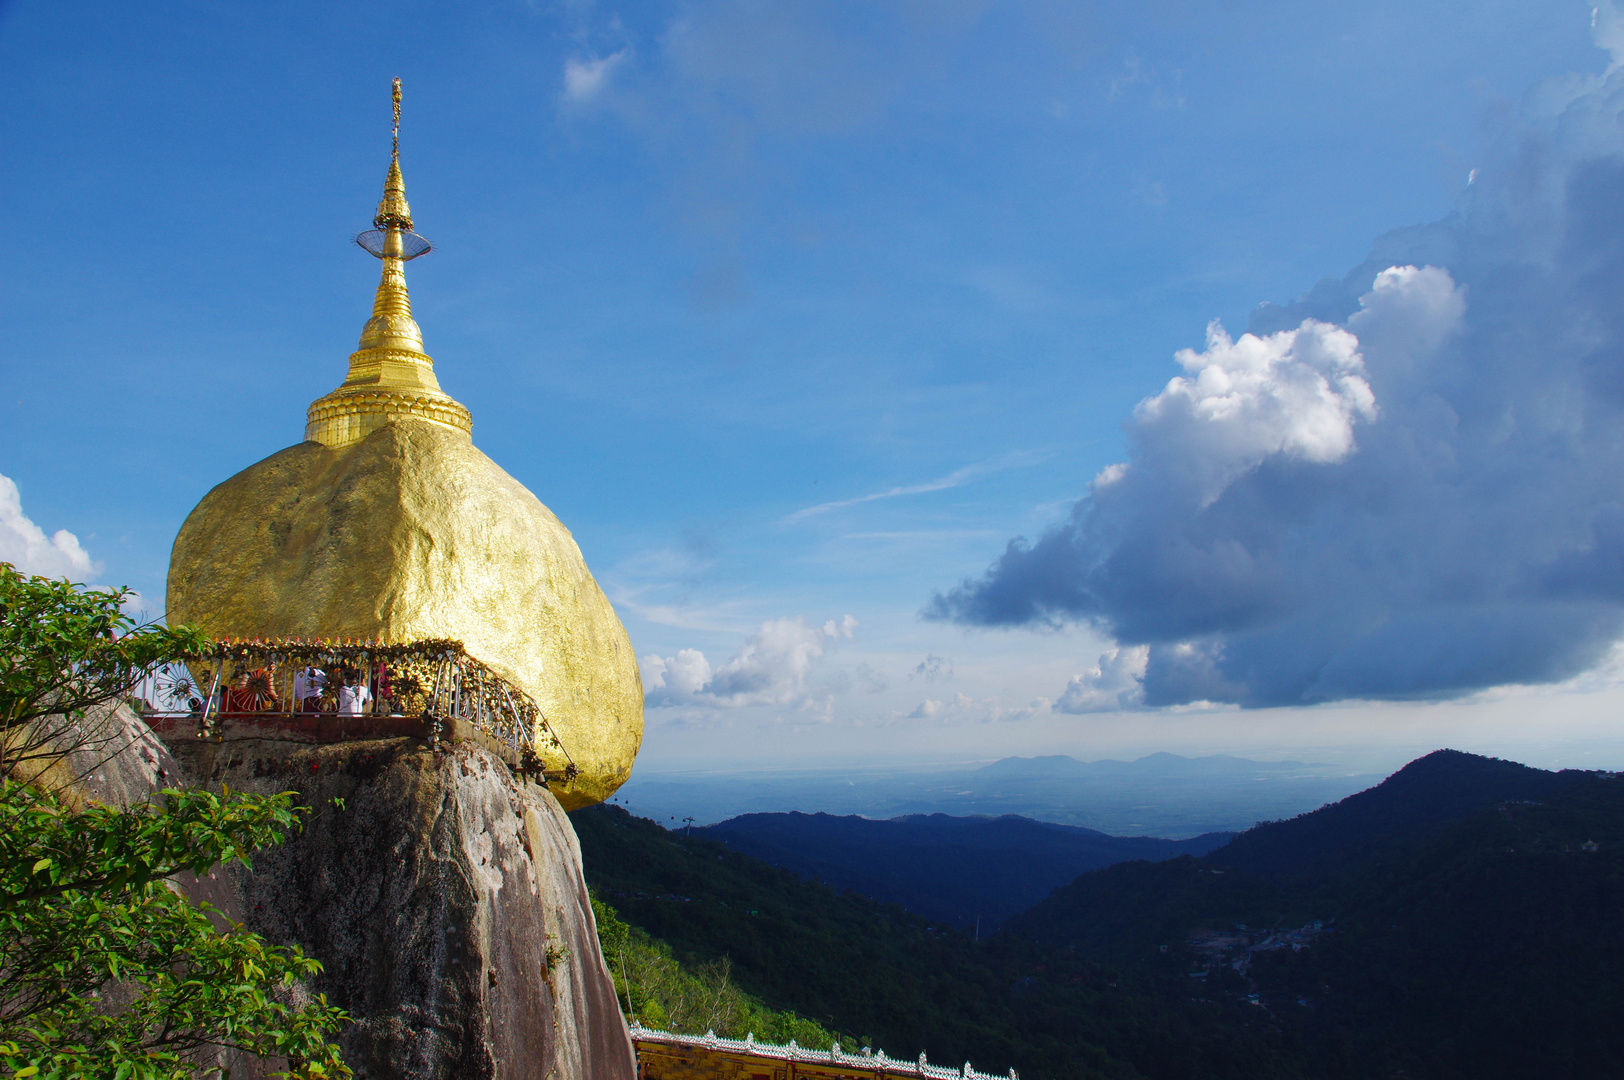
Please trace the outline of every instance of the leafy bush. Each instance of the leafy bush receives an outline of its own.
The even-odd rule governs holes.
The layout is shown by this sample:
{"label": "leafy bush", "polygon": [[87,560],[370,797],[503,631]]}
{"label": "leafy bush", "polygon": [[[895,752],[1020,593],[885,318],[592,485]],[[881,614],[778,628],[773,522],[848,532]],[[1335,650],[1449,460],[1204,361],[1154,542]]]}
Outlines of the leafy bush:
{"label": "leafy bush", "polygon": [[128,692],[146,668],[194,650],[201,637],[194,629],[137,625],[120,610],[128,590],[96,590],[22,574],[0,562],[0,1070],[6,1077],[45,1080],[173,1080],[214,1072],[222,1050],[286,1060],[285,1077],[350,1077],[336,1046],[326,1040],[347,1018],[321,996],[309,1001],[302,982],[321,968],[298,948],[271,946],[205,904],[192,904],[174,884],[180,874],[205,875],[221,864],[247,863],[254,849],[278,843],[301,823],[290,792],[272,796],[165,789],[160,800],[123,810],[88,802],[59,763],[77,754],[94,768],[123,743],[111,734],[122,729],[102,707]]}
{"label": "leafy bush", "polygon": [[[727,957],[688,970],[673,955],[669,947],[640,929],[626,924],[611,907],[595,896],[592,901],[602,950],[626,1015],[648,1027],[689,1035],[713,1032],[721,1037],[742,1039],[752,1033],[758,1040],[776,1043],[797,1042],[800,1046],[829,1049],[836,1037],[818,1024],[790,1012],[771,1009],[733,984],[731,962]],[[845,1038],[848,1048],[856,1040]]]}

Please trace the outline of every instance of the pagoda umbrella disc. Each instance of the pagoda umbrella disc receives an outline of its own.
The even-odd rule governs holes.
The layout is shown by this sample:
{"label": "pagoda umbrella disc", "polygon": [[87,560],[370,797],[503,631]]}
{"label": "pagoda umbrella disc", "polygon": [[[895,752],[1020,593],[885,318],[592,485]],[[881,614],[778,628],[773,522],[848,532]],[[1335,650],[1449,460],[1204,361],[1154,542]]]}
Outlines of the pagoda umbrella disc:
{"label": "pagoda umbrella disc", "polygon": [[201,702],[203,693],[188,667],[179,661],[161,665],[153,674],[153,683],[159,705],[165,710],[179,712],[191,711],[193,698]]}
{"label": "pagoda umbrella disc", "polygon": [[277,707],[277,700],[270,671],[262,668],[249,672],[246,689],[247,704],[252,711],[264,711]]}

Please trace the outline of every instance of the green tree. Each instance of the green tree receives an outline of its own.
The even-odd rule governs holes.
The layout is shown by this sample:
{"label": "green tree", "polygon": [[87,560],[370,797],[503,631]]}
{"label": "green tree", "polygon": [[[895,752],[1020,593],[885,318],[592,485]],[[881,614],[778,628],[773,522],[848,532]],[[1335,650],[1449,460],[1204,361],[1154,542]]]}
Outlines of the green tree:
{"label": "green tree", "polygon": [[[673,954],[669,946],[621,920],[613,908],[595,896],[591,900],[602,950],[626,1016],[646,1026],[684,1034],[702,1035],[708,1031],[729,1039],[753,1035],[760,1041],[783,1044],[793,1039],[802,1047],[829,1049],[838,1037],[821,1025],[789,1011],[774,1010],[741,989],[732,981],[732,966],[728,959],[697,965],[684,965]],[[863,1040],[847,1035],[838,1038],[850,1049],[862,1044]]]}
{"label": "green tree", "polygon": [[121,610],[127,590],[92,590],[26,575],[0,563],[0,739],[7,750],[0,776],[0,1075],[17,1078],[172,1080],[213,1072],[221,1050],[286,1060],[285,1077],[350,1077],[330,1036],[347,1018],[322,997],[305,994],[302,982],[321,969],[297,947],[273,946],[203,904],[192,904],[174,885],[175,877],[249,859],[254,849],[279,843],[301,823],[292,793],[263,796],[228,791],[164,790],[160,800],[124,810],[81,801],[49,783],[49,764],[96,743],[95,712],[129,691],[147,667],[192,650],[200,639],[189,628],[137,627]]}
{"label": "green tree", "polygon": [[129,589],[89,590],[69,582],[22,574],[9,564],[0,562],[0,775],[34,778],[48,765],[77,750],[95,750],[107,743],[111,726],[102,707],[128,694],[144,673],[154,665],[200,650],[206,639],[194,628],[137,623],[122,607],[132,594]]}

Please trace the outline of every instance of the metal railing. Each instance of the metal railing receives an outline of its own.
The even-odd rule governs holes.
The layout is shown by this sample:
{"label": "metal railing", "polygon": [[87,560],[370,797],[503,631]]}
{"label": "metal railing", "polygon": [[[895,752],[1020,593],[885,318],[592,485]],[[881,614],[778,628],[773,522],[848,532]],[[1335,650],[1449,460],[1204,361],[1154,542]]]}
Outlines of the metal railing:
{"label": "metal railing", "polygon": [[[566,784],[578,774],[578,768],[534,699],[467,652],[461,641],[430,639],[398,644],[338,639],[220,639],[196,654],[154,669],[138,684],[135,694],[150,706],[147,715],[173,721],[196,720],[198,738],[220,739],[224,720],[249,717],[263,724],[282,718],[289,724],[333,716],[350,723],[351,729],[364,734],[366,717],[415,717],[424,723],[426,736],[435,746],[465,725],[493,744],[514,767]],[[388,712],[377,712],[377,699],[387,693]],[[359,704],[365,697],[375,702],[370,709]]]}

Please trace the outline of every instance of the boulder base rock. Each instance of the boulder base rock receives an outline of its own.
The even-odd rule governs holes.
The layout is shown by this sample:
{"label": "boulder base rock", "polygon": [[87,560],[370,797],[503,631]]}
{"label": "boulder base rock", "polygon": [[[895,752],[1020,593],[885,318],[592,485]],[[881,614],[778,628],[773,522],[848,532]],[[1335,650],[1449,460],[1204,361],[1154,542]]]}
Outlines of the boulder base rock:
{"label": "boulder base rock", "polygon": [[634,1080],[633,1048],[599,946],[574,832],[558,802],[546,788],[516,779],[498,759],[472,744],[455,743],[436,753],[409,739],[317,746],[270,740],[228,740],[223,743],[172,744],[177,757],[196,782],[264,792],[295,790],[312,810],[302,833],[255,857],[253,869],[231,872],[234,906],[249,927],[278,943],[299,943],[325,967],[310,988],[347,1010],[355,1021],[339,1039],[356,1076],[377,1080],[519,1080]]}

